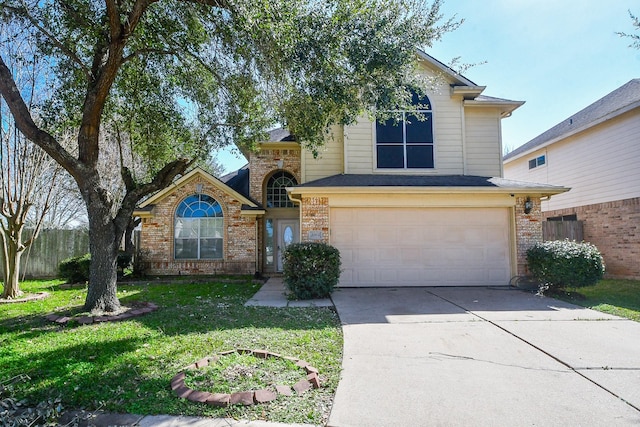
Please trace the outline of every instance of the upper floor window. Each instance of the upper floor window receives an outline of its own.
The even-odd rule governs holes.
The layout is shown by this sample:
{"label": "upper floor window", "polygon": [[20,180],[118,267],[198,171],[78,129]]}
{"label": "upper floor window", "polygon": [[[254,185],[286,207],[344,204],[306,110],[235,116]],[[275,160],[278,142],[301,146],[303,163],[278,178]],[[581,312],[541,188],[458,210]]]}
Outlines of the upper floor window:
{"label": "upper floor window", "polygon": [[187,197],[180,203],[175,212],[174,236],[174,253],[176,259],[223,259],[223,212],[219,203],[213,198],[204,194],[196,194]]}
{"label": "upper floor window", "polygon": [[286,188],[297,185],[297,182],[294,176],[287,172],[283,171],[278,171],[269,178],[266,189],[266,206],[269,208],[280,208],[295,207],[294,203],[287,196]]}
{"label": "upper floor window", "polygon": [[529,161],[529,169],[532,169],[543,165],[546,164],[546,155],[542,155],[530,160]]}
{"label": "upper floor window", "polygon": [[414,94],[413,99],[413,105],[419,105],[418,115],[407,111],[397,111],[397,116],[384,121],[380,120],[376,121],[376,136],[377,168],[407,169],[412,168],[434,168],[434,147],[432,111],[428,96],[420,97]]}

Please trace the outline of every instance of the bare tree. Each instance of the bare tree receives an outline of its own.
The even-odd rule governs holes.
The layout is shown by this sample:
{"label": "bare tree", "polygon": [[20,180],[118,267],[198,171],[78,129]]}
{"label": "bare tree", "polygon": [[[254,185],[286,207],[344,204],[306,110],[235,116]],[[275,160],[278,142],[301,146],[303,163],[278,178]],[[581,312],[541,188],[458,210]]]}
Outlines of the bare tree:
{"label": "bare tree", "polygon": [[[36,239],[43,224],[60,169],[55,162],[40,148],[14,130],[2,132],[0,151],[0,236],[2,244],[3,279],[4,289],[1,297],[5,299],[19,297],[22,293],[19,287],[20,261],[23,253]],[[30,215],[35,222],[31,224],[33,228],[31,235],[25,239],[24,232]],[[32,209],[35,204],[41,207],[40,216],[34,217]],[[4,121],[1,128],[5,127]]]}
{"label": "bare tree", "polygon": [[[2,100],[0,104],[0,232],[3,287],[2,298],[16,298],[22,294],[19,285],[21,257],[37,237],[50,215],[50,207],[55,195],[62,194],[56,187],[63,170],[45,151],[30,141],[19,131],[6,103]],[[0,52],[12,59],[8,65],[15,70],[16,84],[27,101],[26,105],[37,116],[34,106],[37,102],[36,96],[45,86],[45,77],[33,49],[15,26],[5,24],[0,27]],[[25,227],[31,228],[31,233],[26,237]]]}

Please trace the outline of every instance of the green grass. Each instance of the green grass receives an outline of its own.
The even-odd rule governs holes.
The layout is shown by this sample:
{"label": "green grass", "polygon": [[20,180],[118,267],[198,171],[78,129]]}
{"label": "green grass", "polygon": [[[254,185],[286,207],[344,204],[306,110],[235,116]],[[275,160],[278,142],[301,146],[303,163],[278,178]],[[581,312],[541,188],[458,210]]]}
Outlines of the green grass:
{"label": "green grass", "polygon": [[607,279],[601,281],[595,285],[591,286],[572,289],[567,289],[566,292],[554,296],[562,300],[603,312],[627,318],[636,321],[640,321],[640,281],[634,280],[619,280]]}
{"label": "green grass", "polygon": [[[0,383],[23,373],[31,379],[13,385],[13,397],[26,400],[31,406],[47,399],[61,397],[64,408],[108,411],[148,415],[161,414],[258,419],[281,422],[322,424],[326,420],[338,381],[341,363],[342,335],[338,318],[334,311],[324,308],[286,308],[244,307],[243,303],[256,292],[259,286],[248,281],[241,284],[208,283],[148,284],[120,285],[118,295],[124,306],[139,301],[152,301],[160,307],[157,311],[128,321],[81,326],[71,324],[60,326],[46,321],[43,316],[53,312],[80,312],[87,291],[83,289],[60,289],[58,281],[38,281],[22,283],[21,288],[26,292],[47,291],[51,294],[46,300],[0,305]],[[260,349],[305,360],[319,369],[323,387],[309,391],[301,396],[279,397],[276,401],[261,405],[218,408],[177,398],[170,388],[170,381],[175,374],[201,358],[237,348]],[[249,361],[238,357],[236,366],[256,369]],[[256,379],[256,387],[281,378]],[[276,366],[262,366],[261,370],[280,369]],[[221,360],[231,363],[234,359],[224,356]],[[299,375],[299,368],[285,370]],[[254,388],[249,380],[241,386]]]}
{"label": "green grass", "polygon": [[222,357],[215,363],[203,368],[185,371],[186,376],[185,381],[186,386],[196,390],[214,393],[232,393],[262,389],[274,389],[276,385],[286,385],[291,386],[301,380],[306,379],[306,372],[289,360],[278,358],[261,359],[249,354],[241,354],[233,353]]}

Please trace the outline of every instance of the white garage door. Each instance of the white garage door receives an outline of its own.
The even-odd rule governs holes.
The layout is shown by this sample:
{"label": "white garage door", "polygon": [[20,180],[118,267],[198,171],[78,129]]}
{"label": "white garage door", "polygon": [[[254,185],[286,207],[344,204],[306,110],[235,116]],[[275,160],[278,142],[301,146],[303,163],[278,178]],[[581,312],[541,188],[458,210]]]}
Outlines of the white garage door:
{"label": "white garage door", "polygon": [[331,244],[340,249],[343,271],[340,278],[340,286],[474,286],[507,285],[510,278],[509,231],[509,211],[505,208],[331,208]]}

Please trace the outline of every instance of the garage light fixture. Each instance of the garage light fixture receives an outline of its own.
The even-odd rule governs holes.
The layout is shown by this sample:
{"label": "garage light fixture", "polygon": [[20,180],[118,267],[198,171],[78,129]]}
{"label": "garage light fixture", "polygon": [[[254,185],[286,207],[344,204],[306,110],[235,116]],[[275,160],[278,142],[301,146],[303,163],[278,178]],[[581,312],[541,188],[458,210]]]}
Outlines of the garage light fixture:
{"label": "garage light fixture", "polygon": [[524,204],[524,212],[525,214],[529,214],[531,212],[533,205],[533,204],[530,198],[528,196]]}

